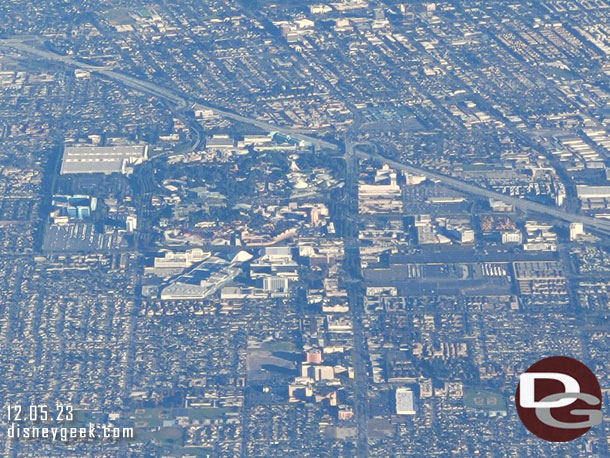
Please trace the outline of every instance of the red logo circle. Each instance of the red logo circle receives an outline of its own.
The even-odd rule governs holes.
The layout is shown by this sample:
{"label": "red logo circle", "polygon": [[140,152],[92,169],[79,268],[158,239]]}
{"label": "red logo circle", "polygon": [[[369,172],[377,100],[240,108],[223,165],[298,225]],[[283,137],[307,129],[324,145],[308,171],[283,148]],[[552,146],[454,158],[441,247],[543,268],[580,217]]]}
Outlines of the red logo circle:
{"label": "red logo circle", "polygon": [[518,414],[525,427],[535,435],[545,440],[555,442],[565,442],[573,440],[583,435],[593,426],[601,422],[601,412],[602,396],[599,382],[587,366],[572,358],[560,356],[555,356],[543,359],[532,365],[520,378],[516,393],[515,401]]}

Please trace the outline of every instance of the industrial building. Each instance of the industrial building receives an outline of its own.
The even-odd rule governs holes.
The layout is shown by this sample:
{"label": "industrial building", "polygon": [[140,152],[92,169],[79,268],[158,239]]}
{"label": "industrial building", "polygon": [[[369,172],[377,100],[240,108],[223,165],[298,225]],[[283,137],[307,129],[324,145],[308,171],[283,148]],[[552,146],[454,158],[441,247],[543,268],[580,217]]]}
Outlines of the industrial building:
{"label": "industrial building", "polygon": [[148,145],[133,145],[129,146],[69,146],[65,147],[62,162],[60,174],[86,174],[101,173],[105,174],[120,173],[128,175],[133,171],[133,166],[140,164],[148,159]]}

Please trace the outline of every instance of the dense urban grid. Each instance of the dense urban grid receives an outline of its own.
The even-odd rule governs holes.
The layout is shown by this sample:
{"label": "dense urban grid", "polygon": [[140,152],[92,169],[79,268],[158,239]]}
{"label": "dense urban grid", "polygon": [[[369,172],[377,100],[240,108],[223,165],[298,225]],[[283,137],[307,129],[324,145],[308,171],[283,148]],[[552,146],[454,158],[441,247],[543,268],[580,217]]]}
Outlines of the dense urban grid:
{"label": "dense urban grid", "polygon": [[74,405],[75,415],[68,425],[101,424],[133,429],[133,438],[58,441],[9,438],[7,414],[0,416],[0,453],[4,456],[311,456],[609,456],[609,420],[570,443],[546,443],[525,430],[513,406],[519,373],[544,356],[563,355],[578,358],[598,376],[607,407],[610,369],[610,0],[457,1],[338,0],[334,2],[275,0],[97,0],[5,0],[0,5],[0,397],[6,406]]}

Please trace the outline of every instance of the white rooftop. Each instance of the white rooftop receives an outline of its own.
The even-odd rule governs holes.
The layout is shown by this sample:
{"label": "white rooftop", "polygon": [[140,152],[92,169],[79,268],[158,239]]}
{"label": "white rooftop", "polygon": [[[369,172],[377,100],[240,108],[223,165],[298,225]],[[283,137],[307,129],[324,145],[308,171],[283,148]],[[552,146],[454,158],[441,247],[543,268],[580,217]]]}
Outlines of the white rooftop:
{"label": "white rooftop", "polygon": [[62,162],[60,174],[72,174],[79,173],[83,174],[98,173],[110,174],[113,173],[126,173],[126,166],[139,164],[148,159],[148,145],[133,145],[129,146],[69,146],[65,147]]}
{"label": "white rooftop", "polygon": [[406,388],[397,388],[395,393],[396,405],[396,413],[399,415],[415,415],[413,393],[410,389]]}

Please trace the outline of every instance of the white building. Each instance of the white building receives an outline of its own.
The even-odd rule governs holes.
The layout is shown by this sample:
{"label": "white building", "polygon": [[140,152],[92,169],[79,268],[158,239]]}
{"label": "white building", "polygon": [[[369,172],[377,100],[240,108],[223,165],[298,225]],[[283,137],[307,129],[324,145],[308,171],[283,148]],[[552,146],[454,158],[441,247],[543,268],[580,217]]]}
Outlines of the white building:
{"label": "white building", "polygon": [[365,198],[368,196],[385,196],[400,195],[401,191],[400,187],[397,183],[397,173],[386,164],[384,164],[381,169],[377,170],[372,184],[366,184],[362,183],[358,185],[359,199]]}
{"label": "white building", "polygon": [[309,9],[311,14],[323,14],[328,13],[332,11],[332,9],[330,6],[323,4],[317,4],[313,5],[310,5]]}
{"label": "white building", "polygon": [[285,292],[289,290],[289,279],[285,277],[276,276],[263,277],[263,290],[273,292]]}
{"label": "white building", "polygon": [[148,145],[133,145],[131,146],[69,146],[65,147],[61,167],[60,174],[84,174],[101,173],[105,174],[120,173],[127,175],[132,172],[132,166],[140,164],[148,159]]}
{"label": "white building", "polygon": [[234,139],[230,136],[226,134],[216,134],[212,136],[207,138],[206,139],[206,147],[213,149],[230,149],[234,148],[235,144]]}
{"label": "white building", "polygon": [[512,243],[521,244],[523,240],[523,237],[521,231],[517,230],[512,230],[514,231],[510,231],[502,232],[502,236],[501,234],[503,244],[507,244]]}
{"label": "white building", "polygon": [[412,390],[408,388],[398,388],[395,393],[396,407],[396,413],[399,415],[414,415],[416,414],[414,406],[414,395]]}
{"label": "white building", "polygon": [[171,281],[169,285],[162,289],[160,296],[161,300],[193,300],[204,299],[214,294],[228,283],[235,279],[241,272],[242,264],[252,259],[251,255],[243,250],[236,255],[230,261],[216,256],[208,257],[196,267],[190,271]]}
{"label": "white building", "polygon": [[126,229],[128,233],[132,233],[136,230],[137,226],[137,216],[133,215],[128,215],[126,218]]}
{"label": "white building", "polygon": [[157,268],[184,268],[183,269],[191,267],[195,263],[200,262],[211,256],[211,253],[205,252],[199,248],[195,248],[186,251],[177,253],[173,252],[165,252],[163,257],[156,257],[154,260],[154,267]]}
{"label": "white building", "polygon": [[570,224],[570,240],[573,241],[577,240],[579,237],[584,235],[584,227],[583,223],[576,222]]}

